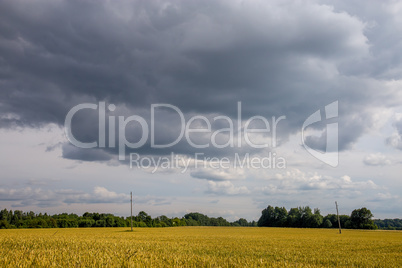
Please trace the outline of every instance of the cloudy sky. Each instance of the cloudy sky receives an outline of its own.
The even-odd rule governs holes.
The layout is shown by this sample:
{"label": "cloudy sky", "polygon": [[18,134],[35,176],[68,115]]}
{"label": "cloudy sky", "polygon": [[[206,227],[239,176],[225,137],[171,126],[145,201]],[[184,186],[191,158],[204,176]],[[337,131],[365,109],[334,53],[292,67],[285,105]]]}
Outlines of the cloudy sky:
{"label": "cloudy sky", "polygon": [[[309,205],[321,209],[322,214],[335,213],[334,201],[339,202],[341,214],[349,214],[354,208],[369,207],[376,218],[402,218],[402,55],[402,4],[397,1],[203,1],[7,0],[0,3],[0,208],[53,213],[71,212],[81,214],[87,211],[108,212],[124,216],[129,215],[129,193],[133,190],[135,215],[142,209],[155,217],[163,214],[172,217],[194,211],[235,220],[241,217],[256,221],[266,205],[293,207]],[[308,119],[312,115],[319,118],[312,123]]]}

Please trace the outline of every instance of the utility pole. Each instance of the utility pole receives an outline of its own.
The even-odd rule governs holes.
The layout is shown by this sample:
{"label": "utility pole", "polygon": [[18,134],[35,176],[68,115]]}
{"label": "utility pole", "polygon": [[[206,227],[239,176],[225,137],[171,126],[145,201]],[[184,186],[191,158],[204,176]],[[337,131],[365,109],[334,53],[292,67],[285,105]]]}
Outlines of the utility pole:
{"label": "utility pole", "polygon": [[335,201],[337,213],[338,224],[339,226],[339,232],[341,235],[341,225],[339,215],[338,209],[338,205],[336,201]]}
{"label": "utility pole", "polygon": [[131,231],[133,231],[133,227],[132,216],[133,211],[132,206],[133,208],[132,201],[132,192],[130,192],[131,200],[131,215],[130,219],[131,227]]}

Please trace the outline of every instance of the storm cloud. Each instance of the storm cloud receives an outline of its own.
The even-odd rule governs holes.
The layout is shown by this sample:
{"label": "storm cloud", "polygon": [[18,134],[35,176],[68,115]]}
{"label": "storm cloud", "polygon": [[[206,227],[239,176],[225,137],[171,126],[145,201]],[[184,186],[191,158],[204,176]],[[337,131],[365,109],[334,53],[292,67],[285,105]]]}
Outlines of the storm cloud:
{"label": "storm cloud", "polygon": [[[42,131],[51,125],[54,133],[63,130],[63,137],[43,145],[48,156],[58,154],[59,158],[73,169],[81,165],[128,168],[130,152],[153,159],[174,154],[193,161],[197,153],[207,158],[215,157],[233,160],[236,154],[261,157],[279,151],[285,155],[288,165],[301,170],[302,174],[319,170],[320,178],[307,179],[291,191],[335,191],[340,183],[351,185],[354,191],[367,186],[363,181],[382,185],[371,174],[386,174],[394,179],[402,146],[401,104],[402,100],[402,4],[392,1],[371,2],[361,1],[245,1],[213,0],[197,1],[83,0],[6,0],[0,2],[0,132],[11,139],[11,133],[26,130]],[[258,180],[271,176],[262,172],[233,170],[196,169],[192,165],[187,176],[197,183],[205,183],[207,190],[198,192],[210,195],[237,196],[244,198],[252,194],[268,195],[278,189],[289,192],[289,188],[279,186],[293,181],[288,177],[271,186],[259,185]],[[299,152],[303,144],[321,153],[326,151],[329,124],[338,124],[338,149],[349,172],[342,174],[337,170],[329,170]],[[48,202],[52,203],[56,193],[18,188],[20,192],[1,190],[3,200],[18,201],[21,206],[30,203],[19,196],[26,194],[40,206],[48,206],[39,202],[41,195],[48,194]],[[269,132],[249,135],[254,144],[269,144],[264,149],[249,145],[245,134],[248,119],[254,116],[267,119]],[[96,196],[104,197],[105,190],[96,192],[75,194],[72,199],[65,198],[62,203],[96,203]],[[76,139],[84,143],[98,142],[94,148],[79,148],[66,138],[69,130]],[[68,112],[79,104],[93,105],[75,113],[69,127],[64,128]],[[184,135],[179,139],[184,127],[182,120],[192,128],[208,130],[210,122],[210,131],[193,133],[189,139]],[[327,119],[325,106],[338,102],[337,117]],[[130,144],[146,139],[138,148],[119,147],[123,135]],[[12,154],[15,163],[28,157],[9,148],[5,160]],[[315,112],[323,119],[302,128],[306,119]],[[104,137],[100,133],[100,107],[104,105]],[[251,128],[265,128],[265,122],[256,120],[250,124]],[[116,194],[109,203],[121,203],[126,196]],[[31,179],[28,175],[8,176],[6,180]],[[143,118],[147,127],[146,132],[139,120],[125,121],[130,118]],[[152,144],[169,144],[178,139],[175,145],[158,148]],[[48,168],[35,167],[45,172],[52,164],[40,163]],[[178,170],[158,174],[168,177]],[[154,104],[163,104],[152,113]],[[119,161],[119,154],[126,155],[125,160]],[[191,143],[206,145],[198,148]],[[12,168],[10,174],[20,174]]]}
{"label": "storm cloud", "polygon": [[[286,119],[278,129],[280,137],[286,141],[288,135],[300,131],[302,123],[310,114],[334,101],[339,100],[340,150],[349,149],[371,124],[371,108],[394,105],[400,94],[383,83],[366,77],[367,73],[353,73],[349,66],[357,62],[370,61],[370,51],[375,43],[368,38],[369,22],[345,12],[337,12],[332,6],[315,3],[264,1],[251,2],[209,1],[190,2],[186,1],[165,2],[155,1],[61,1],[45,4],[41,1],[4,1],[0,4],[1,20],[0,27],[1,127],[22,126],[39,127],[49,123],[63,124],[67,111],[77,104],[103,101],[114,104],[125,111],[117,115],[132,115],[148,109],[152,103],[168,103],[177,107],[186,115],[224,115],[235,119],[237,102],[241,100],[244,119],[257,115],[268,117],[285,115]],[[85,140],[97,140],[97,120],[95,116],[87,115],[74,123],[77,135]],[[180,127],[178,119],[169,120],[169,113],[165,113],[156,123],[159,127],[159,140],[174,140],[175,131]],[[101,161],[109,158],[102,152],[74,152],[64,145],[63,157]],[[144,153],[167,154],[171,151],[189,154],[195,152],[188,143],[183,143],[169,150],[151,150],[149,143],[141,149]],[[319,138],[310,137],[307,141],[313,148],[321,149],[323,145]],[[211,148],[204,151],[212,155],[229,153],[232,149],[222,150]],[[129,133],[134,137],[139,136],[133,126]],[[325,124],[314,126],[325,131]],[[112,155],[117,150],[109,150]]]}

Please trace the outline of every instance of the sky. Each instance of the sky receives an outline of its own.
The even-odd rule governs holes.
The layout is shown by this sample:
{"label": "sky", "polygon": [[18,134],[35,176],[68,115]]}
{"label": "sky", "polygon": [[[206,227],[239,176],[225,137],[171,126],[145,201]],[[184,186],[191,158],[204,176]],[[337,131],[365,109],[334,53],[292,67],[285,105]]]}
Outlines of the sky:
{"label": "sky", "polygon": [[0,207],[15,210],[55,213],[105,212],[127,217],[130,212],[130,191],[134,194],[134,215],[143,210],[152,216],[180,217],[189,212],[200,212],[212,217],[221,216],[231,221],[241,218],[257,220],[268,205],[290,208],[304,206],[320,209],[323,215],[336,213],[335,200],[339,205],[340,214],[350,214],[354,208],[368,207],[376,218],[402,218],[402,9],[400,1],[201,1],[55,0],[4,0],[0,5]]}

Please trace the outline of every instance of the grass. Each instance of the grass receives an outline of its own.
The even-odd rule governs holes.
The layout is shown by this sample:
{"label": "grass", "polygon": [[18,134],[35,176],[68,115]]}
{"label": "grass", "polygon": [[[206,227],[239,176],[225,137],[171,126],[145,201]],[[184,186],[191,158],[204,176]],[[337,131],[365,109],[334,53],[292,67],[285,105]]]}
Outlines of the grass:
{"label": "grass", "polygon": [[125,267],[267,267],[282,267],[286,266],[297,267],[345,266],[350,267],[402,267],[402,231],[380,231],[344,230],[340,236],[335,229],[252,228],[218,227],[176,227],[174,228],[135,228],[133,232],[127,232],[127,228],[51,229],[34,229],[0,230],[0,267]]}

